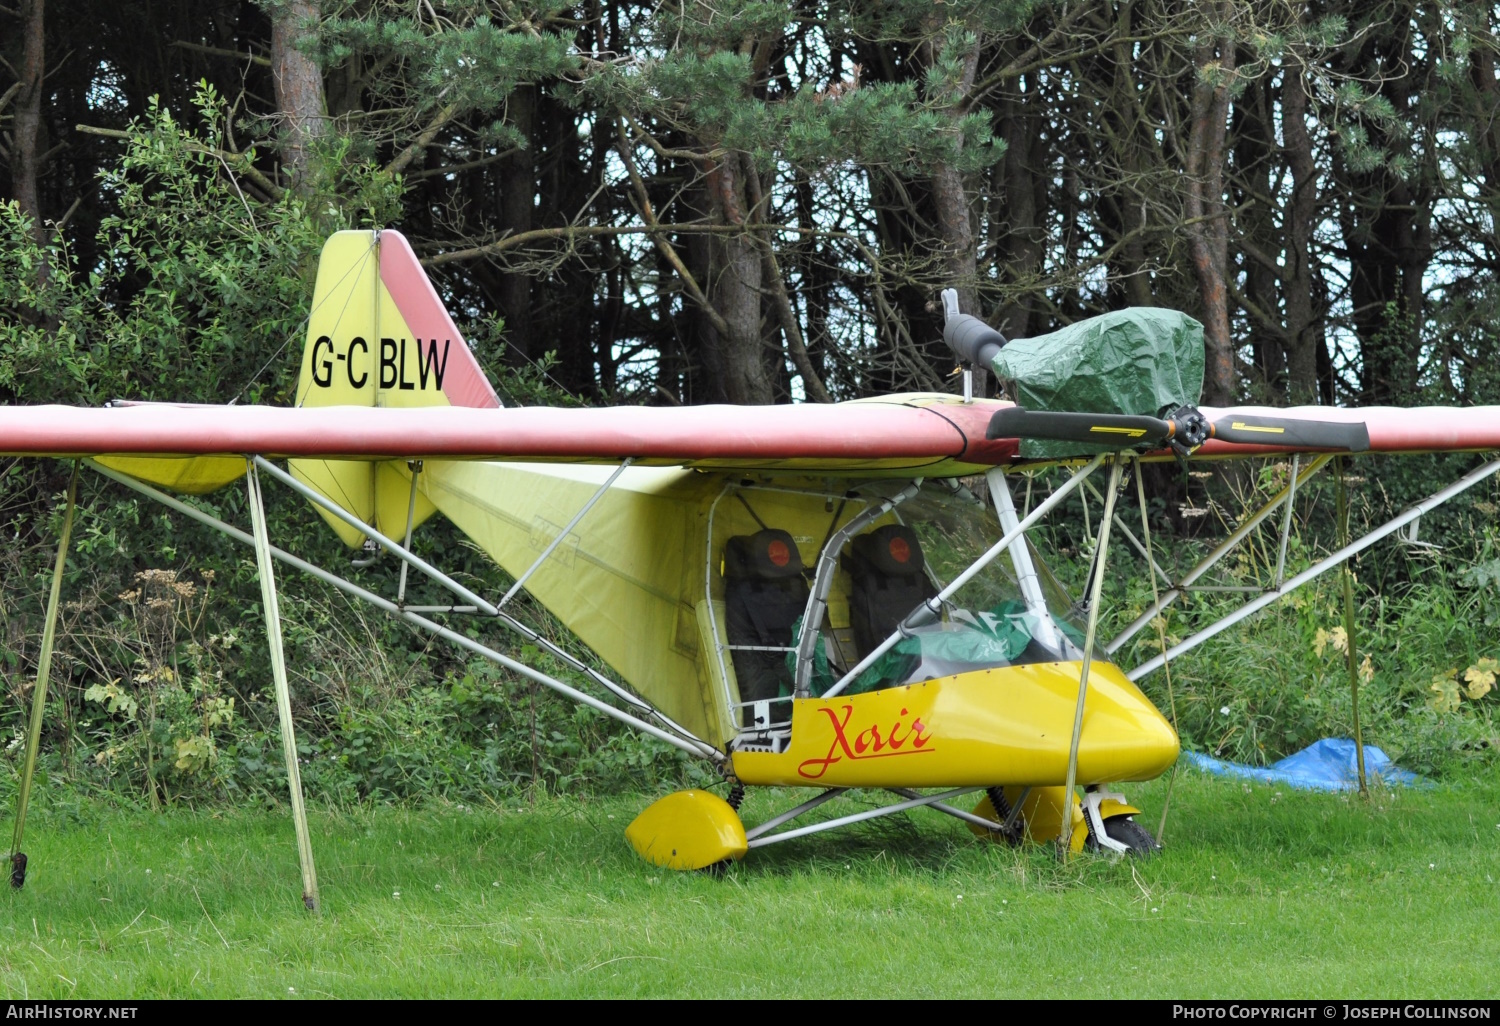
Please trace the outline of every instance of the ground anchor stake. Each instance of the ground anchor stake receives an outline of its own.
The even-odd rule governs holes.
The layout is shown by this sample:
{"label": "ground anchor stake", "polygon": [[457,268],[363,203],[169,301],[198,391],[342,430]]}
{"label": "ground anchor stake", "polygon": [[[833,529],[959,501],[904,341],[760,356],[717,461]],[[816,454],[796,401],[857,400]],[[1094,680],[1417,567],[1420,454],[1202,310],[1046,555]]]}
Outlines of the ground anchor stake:
{"label": "ground anchor stake", "polygon": [[37,679],[34,690],[21,787],[18,795],[11,853],[11,886],[18,889],[24,886],[28,857],[21,851],[25,822],[34,775],[53,655],[60,600],[60,592],[75,510],[78,475],[78,463],[75,459],[68,489],[66,508],[49,597],[39,658]]}
{"label": "ground anchor stake", "polygon": [[[1359,674],[1357,660],[1355,628],[1355,608],[1353,592],[1353,570],[1347,558],[1342,565],[1342,578],[1346,643],[1346,660],[1352,703],[1353,729],[1356,748],[1359,794],[1368,797],[1365,757],[1359,711]],[[1337,495],[1340,547],[1347,546],[1349,541],[1349,510],[1345,478],[1346,464],[1343,456],[1337,458]]]}

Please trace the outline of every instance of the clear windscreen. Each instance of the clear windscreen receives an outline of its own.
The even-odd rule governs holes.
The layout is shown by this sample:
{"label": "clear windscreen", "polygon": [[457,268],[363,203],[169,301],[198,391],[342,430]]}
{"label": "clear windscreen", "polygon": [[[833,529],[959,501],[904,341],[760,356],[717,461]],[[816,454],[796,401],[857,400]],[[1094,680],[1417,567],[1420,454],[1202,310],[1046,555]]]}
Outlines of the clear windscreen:
{"label": "clear windscreen", "polygon": [[[858,693],[977,670],[1074,658],[1074,646],[1082,647],[1081,632],[1064,617],[1072,604],[1037,552],[1028,545],[1042,606],[1027,603],[1010,552],[1002,552],[983,567],[942,604],[941,614],[911,630],[847,686],[846,693]],[[819,646],[814,668],[813,693],[822,692],[865,656],[926,598],[938,594],[984,556],[1004,533],[980,478],[955,491],[942,482],[930,483],[896,510],[900,521],[914,534],[924,566],[925,593],[901,592],[897,598],[877,575],[846,574],[851,620],[858,621],[864,608],[891,594],[895,603],[885,608],[903,610],[877,623],[864,623],[863,644],[850,653],[848,644]]]}

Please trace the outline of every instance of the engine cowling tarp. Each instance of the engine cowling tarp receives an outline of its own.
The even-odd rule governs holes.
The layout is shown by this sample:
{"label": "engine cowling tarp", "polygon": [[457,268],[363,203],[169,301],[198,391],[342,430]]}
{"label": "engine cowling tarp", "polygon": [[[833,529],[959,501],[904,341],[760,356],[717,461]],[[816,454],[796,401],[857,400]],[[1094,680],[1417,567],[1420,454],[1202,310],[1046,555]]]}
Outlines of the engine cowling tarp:
{"label": "engine cowling tarp", "polygon": [[[1016,401],[1024,408],[1037,411],[1101,413],[1160,416],[1180,406],[1198,402],[1204,378],[1203,325],[1184,313],[1162,308],[1136,307],[1096,316],[1045,335],[1008,342],[991,364],[996,377],[1014,383]],[[1028,439],[1021,442],[1020,455],[1029,458],[1045,458],[1108,451],[1113,447]]]}

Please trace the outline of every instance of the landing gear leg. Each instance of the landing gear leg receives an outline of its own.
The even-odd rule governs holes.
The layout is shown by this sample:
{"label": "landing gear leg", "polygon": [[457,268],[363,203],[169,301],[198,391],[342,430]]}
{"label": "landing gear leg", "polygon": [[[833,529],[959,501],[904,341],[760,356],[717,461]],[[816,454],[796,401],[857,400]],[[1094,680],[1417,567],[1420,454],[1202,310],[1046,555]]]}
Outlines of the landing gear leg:
{"label": "landing gear leg", "polygon": [[986,787],[986,796],[973,810],[974,814],[999,824],[1000,829],[987,829],[972,824],[969,829],[978,836],[1004,842],[1012,846],[1018,846],[1026,839],[1028,826],[1027,819],[1023,815],[1023,809],[1032,793],[1032,787],[1010,788],[1014,794],[1014,800],[1006,798],[1006,788],[998,786]]}
{"label": "landing gear leg", "polygon": [[1006,799],[1003,787],[994,786],[986,789],[986,793],[998,821],[1004,825],[999,835],[1008,843],[1013,846],[1019,845],[1025,837],[1025,825],[1020,811],[1026,796],[1024,791],[1014,810]]}

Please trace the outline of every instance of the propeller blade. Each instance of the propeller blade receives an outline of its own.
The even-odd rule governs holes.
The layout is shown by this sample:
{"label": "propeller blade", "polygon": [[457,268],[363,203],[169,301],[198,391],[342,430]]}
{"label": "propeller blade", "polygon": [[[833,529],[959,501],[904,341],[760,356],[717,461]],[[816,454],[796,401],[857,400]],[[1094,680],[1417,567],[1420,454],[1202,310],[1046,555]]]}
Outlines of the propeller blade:
{"label": "propeller blade", "polygon": [[1222,417],[1212,423],[1211,437],[1228,443],[1268,445],[1360,452],[1368,451],[1370,445],[1367,427],[1364,423],[1346,423],[1287,419],[1249,415]]}
{"label": "propeller blade", "polygon": [[1020,407],[1011,407],[996,412],[989,423],[986,436],[989,440],[1011,437],[1115,446],[1121,449],[1132,448],[1144,444],[1157,446],[1172,436],[1174,427],[1169,421],[1147,416],[1030,411]]}

